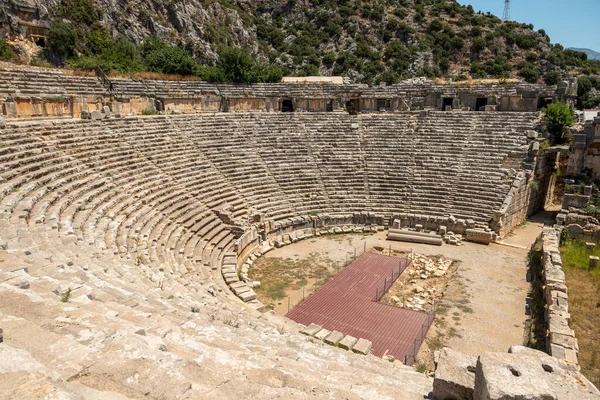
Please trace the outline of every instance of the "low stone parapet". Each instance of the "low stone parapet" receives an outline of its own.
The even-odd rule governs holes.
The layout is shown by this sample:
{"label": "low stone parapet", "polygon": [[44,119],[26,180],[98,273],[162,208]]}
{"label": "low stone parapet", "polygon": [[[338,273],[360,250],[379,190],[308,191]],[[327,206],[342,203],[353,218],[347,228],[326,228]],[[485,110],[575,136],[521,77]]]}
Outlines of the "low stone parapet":
{"label": "low stone parapet", "polygon": [[560,229],[544,228],[542,233],[543,251],[542,261],[543,265],[543,293],[546,304],[545,320],[547,325],[546,350],[550,355],[574,365],[578,365],[578,355],[579,349],[575,333],[569,326],[570,319],[568,295],[564,271],[562,269],[562,262],[559,249]]}

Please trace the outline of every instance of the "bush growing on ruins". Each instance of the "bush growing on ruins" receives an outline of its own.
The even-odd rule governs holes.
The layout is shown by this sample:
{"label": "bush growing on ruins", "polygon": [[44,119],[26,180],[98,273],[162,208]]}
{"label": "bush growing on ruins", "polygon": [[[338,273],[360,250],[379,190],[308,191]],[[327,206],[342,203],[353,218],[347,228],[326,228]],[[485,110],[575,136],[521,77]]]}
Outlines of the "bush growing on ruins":
{"label": "bush growing on ruins", "polygon": [[70,301],[71,293],[72,293],[72,289],[69,287],[66,291],[61,294],[61,302],[66,303]]}
{"label": "bush growing on ruins", "polygon": [[556,103],[546,106],[548,107],[544,110],[547,120],[548,118],[548,128],[549,132],[557,137],[562,138],[566,128],[573,125],[575,121],[573,110],[565,103]]}
{"label": "bush growing on ruins", "polygon": [[6,41],[2,40],[0,42],[0,61],[7,61],[11,59],[12,57],[12,52],[9,47]]}

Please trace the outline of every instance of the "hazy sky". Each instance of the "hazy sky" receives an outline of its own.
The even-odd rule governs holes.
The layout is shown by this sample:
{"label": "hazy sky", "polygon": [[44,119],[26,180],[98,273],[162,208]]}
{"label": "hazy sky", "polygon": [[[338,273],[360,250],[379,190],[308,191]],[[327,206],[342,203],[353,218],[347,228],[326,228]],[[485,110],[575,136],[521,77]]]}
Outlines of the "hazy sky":
{"label": "hazy sky", "polygon": [[[533,24],[535,29],[544,29],[551,39],[552,43],[559,43],[566,47],[588,48],[600,52],[600,0],[511,0],[511,20]],[[504,7],[504,0],[457,0],[461,4],[466,5],[471,4],[476,11],[491,12],[502,19]]]}

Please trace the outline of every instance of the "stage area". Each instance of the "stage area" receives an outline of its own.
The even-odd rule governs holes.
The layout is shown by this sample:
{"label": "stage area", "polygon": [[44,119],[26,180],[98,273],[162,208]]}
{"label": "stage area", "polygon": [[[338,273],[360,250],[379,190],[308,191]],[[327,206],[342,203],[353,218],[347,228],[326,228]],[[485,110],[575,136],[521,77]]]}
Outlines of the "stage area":
{"label": "stage area", "polygon": [[384,285],[389,286],[407,266],[410,260],[366,252],[343,269],[329,282],[287,314],[288,318],[307,326],[314,322],[327,330],[336,330],[346,335],[370,340],[373,344],[372,353],[378,356],[391,355],[404,362],[405,356],[414,357],[415,339],[424,337],[432,317],[430,314],[393,306],[376,301],[384,294]]}

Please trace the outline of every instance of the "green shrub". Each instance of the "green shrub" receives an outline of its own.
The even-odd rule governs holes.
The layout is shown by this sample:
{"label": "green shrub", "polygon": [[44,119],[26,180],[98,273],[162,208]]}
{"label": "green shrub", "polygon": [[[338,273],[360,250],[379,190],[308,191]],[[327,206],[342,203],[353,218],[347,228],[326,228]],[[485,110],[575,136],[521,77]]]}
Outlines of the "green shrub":
{"label": "green shrub", "polygon": [[171,46],[154,36],[146,40],[142,46],[141,51],[144,64],[148,71],[168,74],[189,75],[196,75],[199,71],[198,65],[192,57],[183,49],[175,46]]}
{"label": "green shrub", "polygon": [[59,11],[59,15],[78,24],[90,25],[99,20],[102,16],[101,11],[94,3],[92,0],[62,0],[62,5]]}
{"label": "green shrub", "polygon": [[114,41],[110,38],[108,33],[106,29],[102,28],[103,29],[93,29],[86,34],[85,39],[85,46],[86,54],[98,55],[99,54],[113,46],[114,46]]}
{"label": "green shrub", "polygon": [[479,53],[485,49],[486,47],[486,41],[482,38],[478,37],[473,40],[472,44],[471,49],[473,53]]}
{"label": "green shrub", "polygon": [[1,40],[0,43],[0,61],[8,61],[12,58],[13,54],[5,40]]}
{"label": "green shrub", "polygon": [[531,83],[536,83],[540,77],[540,73],[538,69],[533,66],[527,65],[519,71],[519,76],[521,76],[526,82]]}
{"label": "green shrub", "polygon": [[515,36],[515,42],[519,48],[524,49],[526,50],[535,48],[538,44],[538,40],[536,36],[532,35],[524,34],[519,34]]}
{"label": "green shrub", "polygon": [[51,23],[48,35],[48,45],[51,51],[56,55],[60,57],[67,57],[73,55],[76,47],[77,35],[75,29],[68,23],[56,20]]}
{"label": "green shrub", "polygon": [[560,81],[562,77],[562,76],[560,72],[553,71],[545,74],[543,78],[545,83],[548,85],[557,85]]}
{"label": "green shrub", "polygon": [[557,136],[562,137],[565,129],[566,128],[573,125],[575,121],[573,110],[565,103],[556,103],[548,105],[544,112],[548,120],[548,128],[549,132]]}
{"label": "green shrub", "polygon": [[242,83],[275,82],[281,81],[283,74],[280,68],[274,65],[270,65],[256,62],[248,50],[235,47],[221,47],[218,52],[219,56],[216,66],[206,66],[199,68],[199,75],[205,80],[215,83],[225,82]]}

